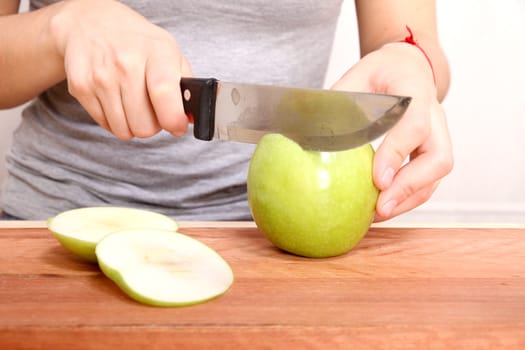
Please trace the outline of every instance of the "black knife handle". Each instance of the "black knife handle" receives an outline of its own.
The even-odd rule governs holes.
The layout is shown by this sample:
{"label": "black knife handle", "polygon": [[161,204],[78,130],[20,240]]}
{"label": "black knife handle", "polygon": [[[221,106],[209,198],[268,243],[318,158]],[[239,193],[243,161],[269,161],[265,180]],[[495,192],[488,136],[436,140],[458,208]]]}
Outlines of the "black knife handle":
{"label": "black knife handle", "polygon": [[190,121],[194,123],[194,135],[197,139],[209,141],[213,138],[214,130],[215,108],[217,85],[218,80],[214,78],[181,78],[180,84],[183,101],[184,110]]}

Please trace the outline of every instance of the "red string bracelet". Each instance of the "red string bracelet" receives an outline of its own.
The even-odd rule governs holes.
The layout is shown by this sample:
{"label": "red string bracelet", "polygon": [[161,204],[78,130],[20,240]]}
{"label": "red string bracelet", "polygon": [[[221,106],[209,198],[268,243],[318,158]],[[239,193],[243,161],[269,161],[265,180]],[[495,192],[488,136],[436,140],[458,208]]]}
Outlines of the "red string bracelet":
{"label": "red string bracelet", "polygon": [[410,44],[418,48],[424,55],[430,66],[432,73],[434,81],[434,84],[437,86],[436,78],[434,68],[430,59],[430,58],[422,47],[418,44],[414,38],[413,33],[410,27],[407,24],[406,28],[408,31],[410,35],[406,37],[402,40],[399,41],[402,42]]}

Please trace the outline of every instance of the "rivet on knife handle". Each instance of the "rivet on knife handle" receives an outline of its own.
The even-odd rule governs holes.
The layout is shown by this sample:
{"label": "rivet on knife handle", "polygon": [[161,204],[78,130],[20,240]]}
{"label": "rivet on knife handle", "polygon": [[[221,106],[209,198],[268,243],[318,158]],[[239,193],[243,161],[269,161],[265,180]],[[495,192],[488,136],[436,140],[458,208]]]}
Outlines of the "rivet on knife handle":
{"label": "rivet on knife handle", "polygon": [[194,135],[197,139],[209,141],[213,138],[214,131],[215,105],[217,85],[217,79],[213,78],[181,78],[180,86],[183,98],[183,104],[185,112],[188,117],[194,124]]}

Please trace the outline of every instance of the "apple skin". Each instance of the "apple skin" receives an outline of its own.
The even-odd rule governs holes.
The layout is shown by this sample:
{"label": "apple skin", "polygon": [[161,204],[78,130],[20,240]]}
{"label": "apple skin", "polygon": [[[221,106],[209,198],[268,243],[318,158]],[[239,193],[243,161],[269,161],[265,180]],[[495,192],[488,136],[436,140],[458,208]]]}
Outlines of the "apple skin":
{"label": "apple skin", "polygon": [[52,232],[54,236],[59,242],[62,246],[69,250],[74,254],[82,259],[92,263],[97,263],[95,252],[96,246],[98,242],[90,241],[68,236],[57,232]]}
{"label": "apple skin", "polygon": [[372,173],[374,150],[370,144],[346,151],[332,152],[305,151],[298,144],[282,135],[276,134],[268,134],[261,139],[251,159],[248,175],[248,200],[251,212],[257,227],[274,245],[283,250],[301,256],[315,258],[329,257],[344,254],[357,245],[367,232],[373,220],[379,191],[373,183]]}

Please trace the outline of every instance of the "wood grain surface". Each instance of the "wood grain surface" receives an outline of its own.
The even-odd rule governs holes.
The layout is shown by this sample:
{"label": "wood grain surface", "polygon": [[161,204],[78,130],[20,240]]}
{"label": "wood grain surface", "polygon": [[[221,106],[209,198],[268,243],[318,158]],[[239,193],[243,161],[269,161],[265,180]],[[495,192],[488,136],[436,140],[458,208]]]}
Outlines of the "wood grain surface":
{"label": "wood grain surface", "polygon": [[236,279],[231,289],[223,296],[200,305],[178,308],[162,308],[143,305],[131,300],[100,272],[96,265],[83,262],[64,249],[42,225],[14,226],[0,228],[0,349],[285,349],[525,349],[525,228],[372,228],[357,248],[345,255],[327,259],[307,259],[284,253],[273,247],[253,225],[224,225],[220,227],[183,226],[180,231],[204,242],[220,253],[231,265]]}

